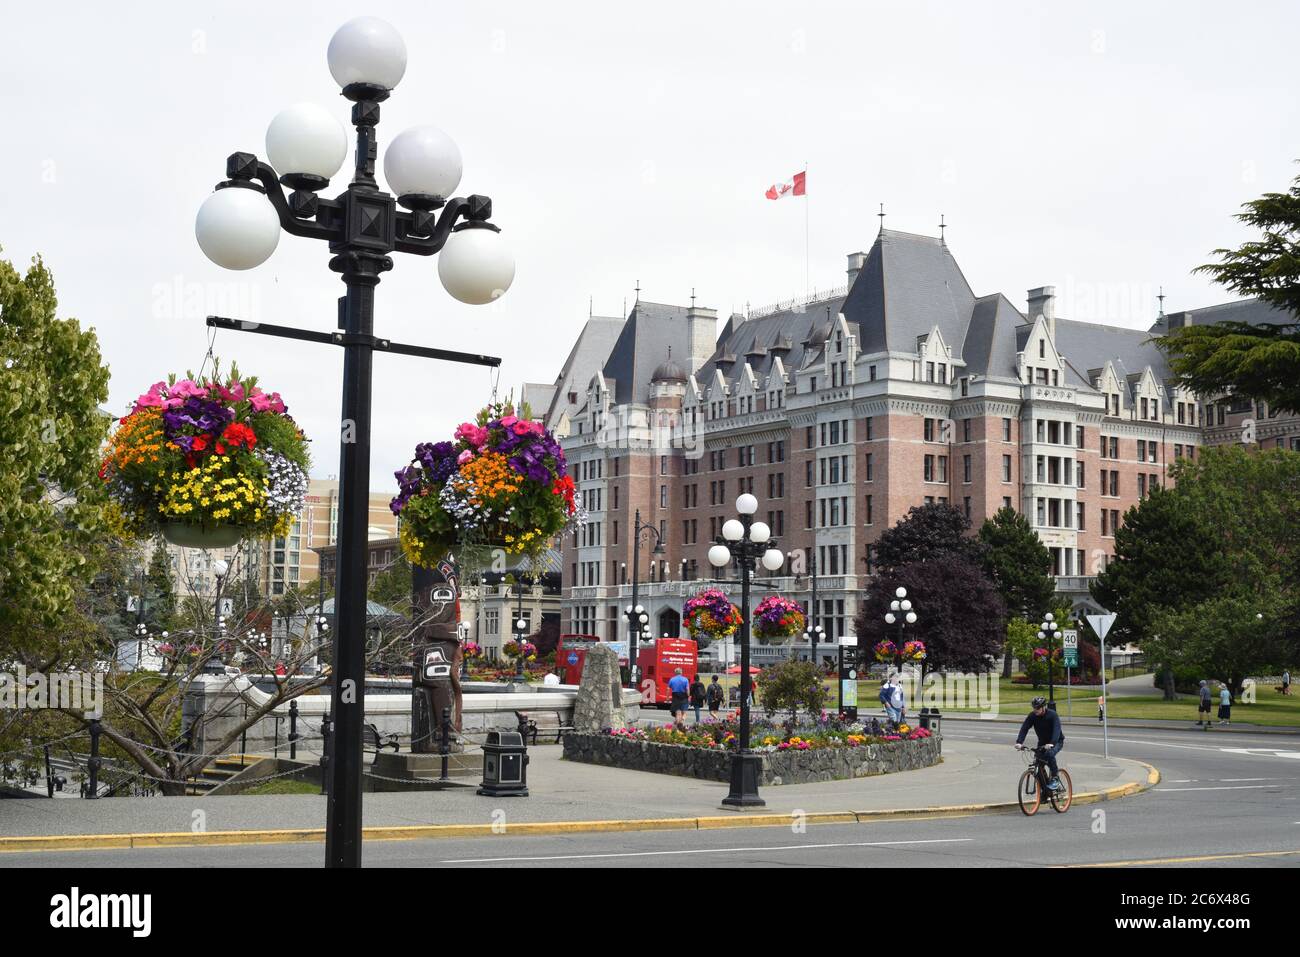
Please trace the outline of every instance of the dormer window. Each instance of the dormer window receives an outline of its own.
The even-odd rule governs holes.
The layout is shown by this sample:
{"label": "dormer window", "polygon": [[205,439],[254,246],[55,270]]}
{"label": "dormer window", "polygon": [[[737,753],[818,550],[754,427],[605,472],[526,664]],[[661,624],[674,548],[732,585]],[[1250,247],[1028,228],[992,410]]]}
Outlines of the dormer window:
{"label": "dormer window", "polygon": [[1045,340],[1040,339],[1039,344],[1039,354],[1040,358],[1045,358]]}

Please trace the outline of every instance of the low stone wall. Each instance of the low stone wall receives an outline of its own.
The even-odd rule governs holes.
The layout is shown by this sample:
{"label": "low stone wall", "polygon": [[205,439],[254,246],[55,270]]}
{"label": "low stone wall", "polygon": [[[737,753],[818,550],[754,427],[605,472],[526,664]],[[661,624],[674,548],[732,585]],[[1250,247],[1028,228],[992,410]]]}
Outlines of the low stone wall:
{"label": "low stone wall", "polygon": [[[847,779],[918,769],[938,764],[941,757],[941,736],[935,735],[929,738],[846,747],[762,753],[762,785],[794,784]],[[605,734],[568,734],[563,739],[565,760],[725,782],[730,780],[731,754],[727,752],[633,740]]]}

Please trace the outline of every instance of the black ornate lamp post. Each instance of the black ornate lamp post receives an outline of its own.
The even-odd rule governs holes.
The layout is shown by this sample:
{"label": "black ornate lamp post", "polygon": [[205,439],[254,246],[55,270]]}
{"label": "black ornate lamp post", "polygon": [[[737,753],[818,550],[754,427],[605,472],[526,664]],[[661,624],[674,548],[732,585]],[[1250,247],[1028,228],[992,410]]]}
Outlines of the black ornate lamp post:
{"label": "black ornate lamp post", "polygon": [[633,552],[632,581],[632,596],[631,603],[624,611],[629,624],[629,674],[632,687],[639,690],[637,668],[637,650],[639,637],[646,629],[648,622],[648,616],[644,608],[639,602],[639,557],[642,532],[649,532],[654,538],[655,544],[651,554],[656,558],[663,556],[665,552],[659,530],[654,525],[641,522],[639,509],[635,511],[633,535],[631,541]]}
{"label": "black ornate lamp post", "polygon": [[266,137],[269,164],[248,153],[233,153],[227,160],[227,178],[203,204],[196,220],[196,237],[206,256],[229,270],[259,266],[273,253],[281,231],[329,243],[331,270],[340,274],[347,290],[339,302],[338,331],[319,332],[209,316],[208,325],[339,346],[344,349],[334,665],[332,717],[336,723],[326,826],[327,866],[360,866],[361,853],[362,750],[372,370],[374,350],[496,367],[498,358],[395,343],[374,334],[375,285],[393,265],[392,251],[438,257],[438,274],[451,296],[469,304],[490,303],[511,286],[515,262],[490,219],[493,207],[488,196],[453,197],[463,168],[456,144],[434,126],[413,127],[395,137],[384,156],[384,175],[391,192],[381,191],[375,178],[380,107],[406,72],[406,48],[395,28],[380,19],[360,16],[336,31],[328,48],[329,69],[352,106],[356,140],[353,177],[345,191],[332,199],[317,196],[344,162],[348,137],[329,113],[309,103],[288,108],[273,119]]}
{"label": "black ornate lamp post", "polygon": [[[913,625],[919,620],[905,587],[899,586],[895,592],[895,597],[890,604],[890,611],[885,614],[884,619],[886,623],[891,625],[897,623],[898,627],[898,639],[896,643],[896,654],[895,663],[901,679],[903,662],[904,633],[906,625]],[[921,682],[919,678],[914,692],[917,700],[913,704],[918,708],[921,695]]]}
{"label": "black ornate lamp post", "polygon": [[711,564],[719,570],[735,559],[740,572],[742,588],[741,605],[741,707],[738,749],[732,758],[730,788],[722,804],[734,807],[766,806],[758,793],[758,781],[762,758],[750,751],[750,697],[752,685],[750,673],[750,649],[751,615],[749,605],[750,583],[755,561],[761,559],[764,568],[772,572],[784,565],[785,557],[776,544],[766,523],[752,521],[759,503],[752,494],[746,493],[737,498],[736,509],[741,517],[724,522],[721,536],[709,550],[708,557]]}
{"label": "black ornate lamp post", "polygon": [[523,583],[520,579],[516,583],[517,605],[513,629],[517,648],[516,663],[516,671],[512,682],[517,685],[525,685],[527,681],[525,670],[525,662],[524,645],[528,622],[523,616]]}
{"label": "black ornate lamp post", "polygon": [[1056,710],[1054,698],[1054,673],[1052,657],[1054,640],[1060,633],[1060,629],[1055,620],[1052,612],[1047,612],[1037,634],[1038,639],[1046,641],[1047,658],[1049,671],[1049,688],[1048,705],[1052,710]]}

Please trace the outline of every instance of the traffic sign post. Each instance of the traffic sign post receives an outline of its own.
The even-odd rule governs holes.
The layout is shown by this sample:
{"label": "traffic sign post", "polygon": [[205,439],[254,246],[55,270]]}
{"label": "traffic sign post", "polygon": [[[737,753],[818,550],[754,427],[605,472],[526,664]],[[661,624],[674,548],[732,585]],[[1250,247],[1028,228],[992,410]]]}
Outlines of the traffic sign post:
{"label": "traffic sign post", "polygon": [[1107,693],[1105,666],[1105,639],[1116,618],[1116,614],[1107,612],[1102,614],[1085,616],[1099,639],[1099,648],[1101,667],[1102,691],[1102,698],[1105,705],[1103,712],[1103,730],[1104,752],[1105,757],[1109,760],[1108,731],[1108,722],[1110,710],[1110,704]]}
{"label": "traffic sign post", "polygon": [[1067,673],[1067,717],[1072,717],[1072,670],[1078,666],[1078,631],[1073,629],[1067,629],[1062,632],[1063,640],[1063,660]]}

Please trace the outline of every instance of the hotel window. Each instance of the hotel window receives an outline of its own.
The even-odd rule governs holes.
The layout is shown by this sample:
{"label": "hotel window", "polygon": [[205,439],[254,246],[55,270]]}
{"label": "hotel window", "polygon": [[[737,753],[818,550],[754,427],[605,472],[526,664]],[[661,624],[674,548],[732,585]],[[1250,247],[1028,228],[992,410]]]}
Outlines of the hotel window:
{"label": "hotel window", "polygon": [[1075,465],[1075,483],[1077,487],[1081,489],[1085,487],[1085,474],[1084,463],[1080,460],[1076,460]]}
{"label": "hotel window", "polygon": [[866,453],[865,458],[865,481],[869,482],[874,480],[873,471],[873,453]]}
{"label": "hotel window", "polygon": [[877,368],[874,364],[869,367],[869,381],[875,381],[877,377]]}
{"label": "hotel window", "polygon": [[873,523],[873,496],[868,494],[865,498],[865,524],[869,525]]}
{"label": "hotel window", "polygon": [[668,456],[664,455],[660,455],[660,475],[668,475]]}
{"label": "hotel window", "polygon": [[1002,482],[1012,482],[1012,460],[1010,455],[1002,455]]}
{"label": "hotel window", "polygon": [[971,483],[972,479],[972,457],[969,455],[963,455],[963,482],[967,484]]}
{"label": "hotel window", "polygon": [[1040,455],[1036,457],[1036,481],[1040,483],[1046,482],[1046,460],[1044,456]]}
{"label": "hotel window", "polygon": [[668,504],[668,485],[660,485],[660,508],[667,508]]}
{"label": "hotel window", "polygon": [[938,457],[938,482],[948,482],[948,458],[945,454]]}
{"label": "hotel window", "polygon": [[968,388],[969,378],[967,377],[962,377],[960,381],[961,391],[961,396],[968,396],[969,394]]}
{"label": "hotel window", "polygon": [[1082,449],[1085,447],[1085,429],[1082,425],[1076,427],[1077,448]]}
{"label": "hotel window", "polygon": [[813,504],[811,500],[805,501],[805,528],[813,528]]}
{"label": "hotel window", "polygon": [[963,502],[964,515],[968,521],[971,517],[971,496],[965,496]]}
{"label": "hotel window", "polygon": [[972,433],[972,420],[966,417],[963,421],[963,442],[970,442]]}
{"label": "hotel window", "polygon": [[1048,442],[1052,444],[1061,444],[1061,438],[1060,423],[1056,421],[1048,421]]}
{"label": "hotel window", "polygon": [[1012,509],[1012,501],[1010,497],[1006,497],[1004,496],[1002,501],[1003,503],[1003,507],[1008,509]]}
{"label": "hotel window", "polygon": [[1037,525],[1041,527],[1046,526],[1046,499],[1039,496],[1036,500],[1036,507]]}
{"label": "hotel window", "polygon": [[1112,470],[1109,475],[1110,489],[1109,494],[1112,496],[1119,496],[1119,472],[1116,470]]}
{"label": "hotel window", "polygon": [[926,381],[933,384],[936,380],[935,375],[935,362],[926,362]]}
{"label": "hotel window", "polygon": [[1083,531],[1086,530],[1085,521],[1085,504],[1082,502],[1076,502],[1076,526],[1079,531]]}
{"label": "hotel window", "polygon": [[926,482],[934,482],[934,465],[935,455],[925,455],[923,459],[923,480]]}
{"label": "hotel window", "polygon": [[927,442],[934,442],[935,428],[934,430],[935,420],[928,417],[924,419],[923,428],[923,439]]}
{"label": "hotel window", "polygon": [[1140,400],[1140,416],[1144,419],[1148,418],[1148,399],[1143,396]]}
{"label": "hotel window", "polygon": [[865,420],[865,440],[870,441],[873,437],[873,418],[868,416]]}
{"label": "hotel window", "polygon": [[1009,418],[1002,418],[1003,430],[1003,441],[1010,442],[1012,439],[1012,420]]}
{"label": "hotel window", "polygon": [[1046,440],[1045,433],[1045,424],[1044,420],[1038,419],[1036,422],[1036,441],[1041,443]]}

